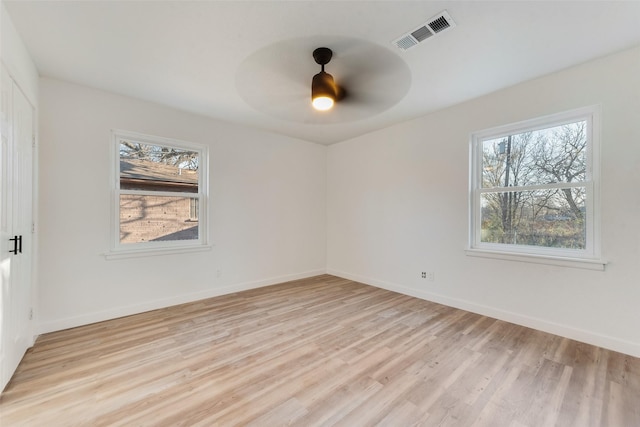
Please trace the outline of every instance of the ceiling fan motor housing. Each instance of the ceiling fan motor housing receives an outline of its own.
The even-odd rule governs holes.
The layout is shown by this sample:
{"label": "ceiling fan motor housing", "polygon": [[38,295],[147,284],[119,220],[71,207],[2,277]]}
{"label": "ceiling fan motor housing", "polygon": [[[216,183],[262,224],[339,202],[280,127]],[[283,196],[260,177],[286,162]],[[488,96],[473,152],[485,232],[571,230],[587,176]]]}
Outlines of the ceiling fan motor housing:
{"label": "ceiling fan motor housing", "polygon": [[335,84],[333,77],[329,74],[323,71],[322,71],[313,77],[312,84],[312,98],[323,97],[329,97],[335,100],[337,97],[337,92]]}

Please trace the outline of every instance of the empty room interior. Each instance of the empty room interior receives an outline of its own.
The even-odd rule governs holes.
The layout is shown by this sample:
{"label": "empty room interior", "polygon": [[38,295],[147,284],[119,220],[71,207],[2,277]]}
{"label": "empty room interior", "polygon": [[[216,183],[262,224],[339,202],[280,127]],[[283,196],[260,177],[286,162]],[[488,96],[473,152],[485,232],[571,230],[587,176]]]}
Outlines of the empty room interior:
{"label": "empty room interior", "polygon": [[1,118],[1,366],[0,426],[281,426],[640,426],[640,1],[60,1],[0,0]]}

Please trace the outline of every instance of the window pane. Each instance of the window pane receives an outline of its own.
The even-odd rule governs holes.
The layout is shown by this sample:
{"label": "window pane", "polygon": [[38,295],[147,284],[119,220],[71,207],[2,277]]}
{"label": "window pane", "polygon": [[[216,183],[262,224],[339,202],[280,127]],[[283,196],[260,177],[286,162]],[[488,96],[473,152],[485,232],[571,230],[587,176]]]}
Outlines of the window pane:
{"label": "window pane", "polygon": [[554,183],[581,182],[586,180],[587,124],[585,120],[574,123],[482,141],[482,187],[487,188],[516,186],[539,185]]}
{"label": "window pane", "polygon": [[122,141],[120,145],[120,188],[149,191],[169,191],[198,193],[198,173],[199,157],[198,152],[170,147],[145,144],[129,141]]}
{"label": "window pane", "polygon": [[586,249],[586,217],[585,203],[586,189],[582,187],[575,188],[514,192],[506,192],[484,193],[481,197],[481,242],[557,248]]}
{"label": "window pane", "polygon": [[124,244],[154,241],[198,240],[198,214],[192,210],[198,208],[197,203],[191,203],[194,198],[186,197],[162,197],[146,195],[120,195],[120,242]]}

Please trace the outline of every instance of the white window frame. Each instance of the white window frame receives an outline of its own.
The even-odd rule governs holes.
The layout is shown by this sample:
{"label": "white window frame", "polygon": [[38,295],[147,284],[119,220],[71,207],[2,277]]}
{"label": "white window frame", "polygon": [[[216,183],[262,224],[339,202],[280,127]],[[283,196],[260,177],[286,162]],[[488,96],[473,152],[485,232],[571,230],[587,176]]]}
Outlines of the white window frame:
{"label": "white window frame", "polygon": [[[600,106],[590,106],[582,108],[475,132],[470,136],[470,184],[469,215],[469,238],[467,255],[510,260],[598,270],[603,270],[606,262],[601,259],[599,182],[600,178]],[[490,188],[482,188],[482,145],[484,141],[521,133],[549,128],[583,120],[587,122],[586,175],[585,181],[578,183],[558,184],[557,187],[565,188],[573,186],[586,188],[587,195],[585,203],[586,225],[586,247],[582,249],[553,248],[523,245],[481,242],[481,194],[496,191]],[[513,187],[511,191],[526,191],[541,188],[552,188],[557,186],[552,184],[544,186],[529,186]]]}
{"label": "white window frame", "polygon": [[[212,249],[208,242],[208,216],[207,211],[208,189],[208,170],[209,162],[207,146],[199,144],[122,130],[111,130],[111,191],[110,250],[104,254],[107,259],[114,259],[147,256],[203,251]],[[120,190],[120,145],[122,141],[132,141],[137,143],[183,149],[198,152],[198,192],[196,196],[199,208],[198,217],[198,238],[191,240],[143,242],[121,244],[120,239],[120,196],[126,194],[132,194],[177,197],[194,197],[194,193],[134,190]]]}

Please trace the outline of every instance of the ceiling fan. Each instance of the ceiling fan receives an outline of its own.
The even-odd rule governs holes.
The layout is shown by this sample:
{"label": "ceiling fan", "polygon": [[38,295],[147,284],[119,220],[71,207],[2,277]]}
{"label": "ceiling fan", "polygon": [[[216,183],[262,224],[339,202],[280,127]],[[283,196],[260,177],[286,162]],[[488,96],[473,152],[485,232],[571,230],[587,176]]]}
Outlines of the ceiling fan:
{"label": "ceiling fan", "polygon": [[346,93],[344,89],[336,84],[332,75],[325,72],[325,65],[329,63],[333,55],[332,50],[326,47],[321,47],[314,50],[312,55],[316,63],[321,64],[321,72],[315,75],[312,80],[312,87],[311,91],[312,104],[315,109],[319,111],[326,111],[331,109],[335,103],[343,99]]}
{"label": "ceiling fan", "polygon": [[[241,97],[246,103],[258,111],[284,120],[307,124],[337,124],[369,118],[392,107],[407,94],[411,81],[411,74],[405,61],[392,49],[363,40],[339,36],[323,36],[289,39],[264,47],[247,57],[239,66],[236,76],[236,86]],[[332,104],[333,108],[323,112],[316,110],[312,103],[313,99],[325,97],[324,103]]]}

